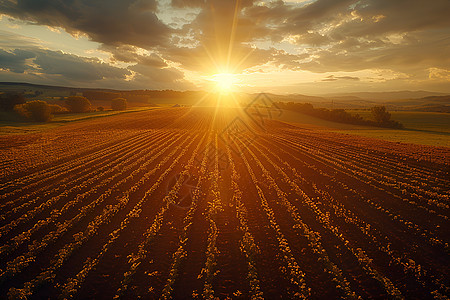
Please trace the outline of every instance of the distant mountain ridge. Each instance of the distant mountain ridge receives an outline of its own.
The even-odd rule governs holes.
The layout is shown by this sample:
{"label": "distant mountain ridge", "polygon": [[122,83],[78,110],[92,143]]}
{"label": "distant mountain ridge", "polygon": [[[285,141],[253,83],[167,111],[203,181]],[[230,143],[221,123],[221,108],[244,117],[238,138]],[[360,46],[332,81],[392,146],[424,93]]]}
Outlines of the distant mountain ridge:
{"label": "distant mountain ridge", "polygon": [[[269,96],[279,99],[295,99],[295,101],[309,101],[313,102],[334,100],[341,101],[348,101],[352,100],[356,101],[365,100],[369,100],[373,101],[382,100],[386,101],[395,100],[430,98],[425,100],[430,100],[435,101],[431,97],[435,97],[446,96],[450,97],[450,93],[444,93],[424,91],[423,90],[415,91],[406,91],[380,92],[360,92],[338,93],[331,93],[319,95],[308,95],[297,93],[285,95],[280,95],[268,93]],[[91,88],[75,87],[57,86],[37,84],[18,82],[0,82],[0,91],[3,86],[23,88],[37,88],[58,90],[75,90],[80,91],[87,90],[110,91],[122,91],[124,90],[119,90],[104,88]],[[250,95],[257,95],[255,92]]]}
{"label": "distant mountain ridge", "polygon": [[18,82],[0,82],[0,92],[3,86],[13,87],[16,87],[24,89],[29,88],[41,89],[60,90],[80,91],[87,90],[109,91],[115,91],[117,90],[102,88],[91,88],[73,87],[59,86],[47,85],[37,84]]}
{"label": "distant mountain ridge", "polygon": [[441,96],[446,96],[450,93],[445,93],[433,92],[418,90],[420,91],[405,91],[383,92],[361,92],[341,93],[325,94],[320,96],[330,99],[331,98],[342,98],[340,99],[354,97],[365,100],[373,100],[378,101],[382,100],[386,101],[391,100],[416,99],[428,97]]}
{"label": "distant mountain ridge", "polygon": [[444,96],[432,96],[421,98],[424,100],[426,100],[432,102],[439,102],[450,103],[450,95],[446,95]]}

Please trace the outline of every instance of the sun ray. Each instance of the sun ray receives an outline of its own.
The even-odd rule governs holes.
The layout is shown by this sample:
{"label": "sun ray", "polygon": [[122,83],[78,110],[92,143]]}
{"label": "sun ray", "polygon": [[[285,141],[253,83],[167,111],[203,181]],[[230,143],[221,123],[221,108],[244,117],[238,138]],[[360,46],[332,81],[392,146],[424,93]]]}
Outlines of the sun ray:
{"label": "sun ray", "polygon": [[232,92],[236,81],[235,75],[230,73],[220,73],[212,76],[212,80],[216,83],[215,89],[220,93],[222,94],[226,94]]}
{"label": "sun ray", "polygon": [[230,36],[228,51],[227,58],[226,68],[229,69],[230,67],[231,57],[233,49],[235,36],[236,32],[237,25],[238,21],[238,16],[240,4],[240,0],[237,0],[236,2],[234,14],[233,18],[231,31]]}

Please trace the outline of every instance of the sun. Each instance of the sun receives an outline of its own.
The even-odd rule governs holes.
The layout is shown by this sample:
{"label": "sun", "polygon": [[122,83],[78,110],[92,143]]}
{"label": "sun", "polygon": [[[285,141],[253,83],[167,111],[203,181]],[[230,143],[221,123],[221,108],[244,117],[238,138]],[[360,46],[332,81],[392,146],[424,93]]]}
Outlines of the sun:
{"label": "sun", "polygon": [[234,91],[236,80],[237,82],[236,77],[234,74],[228,73],[219,73],[212,76],[212,81],[214,81],[216,85],[215,88],[218,92],[223,93],[230,93]]}

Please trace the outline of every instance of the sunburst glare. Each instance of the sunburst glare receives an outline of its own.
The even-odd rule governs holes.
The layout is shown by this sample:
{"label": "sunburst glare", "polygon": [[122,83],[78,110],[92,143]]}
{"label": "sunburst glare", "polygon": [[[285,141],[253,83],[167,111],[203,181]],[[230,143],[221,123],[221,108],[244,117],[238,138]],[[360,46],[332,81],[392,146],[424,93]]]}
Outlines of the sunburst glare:
{"label": "sunburst glare", "polygon": [[237,79],[235,74],[227,73],[221,73],[213,75],[211,80],[215,83],[215,90],[220,93],[223,94],[228,94],[236,90]]}

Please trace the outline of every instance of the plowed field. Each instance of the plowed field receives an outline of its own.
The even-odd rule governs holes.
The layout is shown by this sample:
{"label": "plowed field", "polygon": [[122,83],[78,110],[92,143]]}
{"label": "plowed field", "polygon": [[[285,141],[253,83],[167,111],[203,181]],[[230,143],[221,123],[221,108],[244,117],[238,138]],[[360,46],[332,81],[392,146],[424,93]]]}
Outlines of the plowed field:
{"label": "plowed field", "polygon": [[0,136],[0,297],[37,299],[52,298],[100,299],[207,298],[327,299],[342,298],[443,298],[450,295],[449,219],[450,189],[449,173],[450,149],[394,143],[328,132],[246,115],[230,109],[189,108],[172,108],[126,114],[76,123],[37,134]]}

